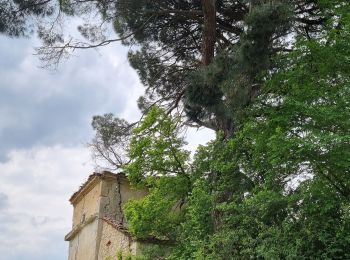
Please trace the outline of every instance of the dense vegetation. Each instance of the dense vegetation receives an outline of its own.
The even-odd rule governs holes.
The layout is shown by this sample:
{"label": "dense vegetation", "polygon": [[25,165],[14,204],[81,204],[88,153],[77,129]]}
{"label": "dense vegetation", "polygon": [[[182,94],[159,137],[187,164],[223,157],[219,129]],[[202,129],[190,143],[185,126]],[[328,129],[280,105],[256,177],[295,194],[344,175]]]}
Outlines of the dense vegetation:
{"label": "dense vegetation", "polygon": [[[144,258],[191,259],[350,259],[350,137],[350,2],[343,0],[237,1],[210,0],[194,1],[167,0],[161,1],[62,1],[57,5],[63,13],[79,16],[98,10],[103,20],[112,23],[124,44],[139,46],[128,54],[132,65],[137,70],[147,93],[139,99],[139,105],[145,116],[138,122],[131,124],[110,114],[93,118],[93,126],[97,133],[93,145],[97,154],[106,159],[114,167],[124,170],[135,188],[146,187],[151,191],[144,199],[132,201],[126,206],[125,211],[133,235],[139,238],[155,237],[170,242],[171,250],[162,255],[163,250],[148,252]],[[96,47],[115,41],[104,39],[92,25],[86,25],[79,29],[90,43],[64,42],[64,37],[41,28],[40,32],[45,44],[40,50],[45,59],[59,59],[70,49]],[[17,19],[5,19],[0,22],[0,31],[14,36],[26,33],[29,21],[24,17],[36,15],[49,18],[55,12],[54,1],[39,2],[32,0],[24,3],[37,3],[40,9],[30,9]],[[203,126],[216,130],[216,139],[204,146],[199,146],[193,158],[184,148],[184,130],[188,125]],[[0,12],[0,16],[21,4],[17,1],[11,1]]]}
{"label": "dense vegetation", "polygon": [[[162,110],[154,108],[135,131],[131,147],[132,163],[126,167],[126,172],[137,185],[145,185],[151,189],[150,195],[143,200],[131,202],[125,210],[132,225],[134,234],[139,237],[150,235],[175,241],[176,245],[170,259],[248,259],[252,258],[273,259],[348,259],[350,240],[350,135],[349,82],[350,18],[347,14],[343,19],[344,29],[328,31],[327,41],[311,41],[300,39],[294,52],[277,58],[281,68],[265,82],[262,93],[253,105],[245,110],[241,128],[227,141],[222,134],[218,132],[216,140],[204,146],[199,147],[193,161],[189,160],[186,152],[181,148],[182,140],[176,134],[176,118],[164,117]],[[180,207],[183,201],[182,211],[173,211],[174,205]]]}
{"label": "dense vegetation", "polygon": [[[134,131],[130,152],[131,163],[125,169],[135,185],[144,185],[151,189],[150,195],[142,200],[130,202],[125,211],[131,224],[131,231],[138,237],[152,236],[173,241],[175,245],[169,259],[248,259],[252,258],[273,259],[350,259],[348,248],[350,244],[350,157],[349,62],[350,52],[350,18],[347,7],[340,6],[336,10],[340,17],[341,28],[333,28],[329,23],[323,36],[315,39],[299,37],[293,46],[294,50],[288,54],[281,54],[274,57],[275,71],[264,75],[265,79],[260,94],[252,104],[241,109],[236,121],[238,125],[233,136],[228,138],[219,130],[216,140],[199,148],[192,162],[187,153],[182,147],[184,143],[177,126],[180,118],[167,115],[164,110],[152,108]],[[225,57],[218,55],[209,68],[200,69],[194,77],[197,84],[219,86],[220,90],[232,87],[236,75],[235,56],[231,60],[230,53],[225,53]],[[225,73],[218,73],[223,62],[228,67]],[[216,97],[210,92],[210,98]]]}

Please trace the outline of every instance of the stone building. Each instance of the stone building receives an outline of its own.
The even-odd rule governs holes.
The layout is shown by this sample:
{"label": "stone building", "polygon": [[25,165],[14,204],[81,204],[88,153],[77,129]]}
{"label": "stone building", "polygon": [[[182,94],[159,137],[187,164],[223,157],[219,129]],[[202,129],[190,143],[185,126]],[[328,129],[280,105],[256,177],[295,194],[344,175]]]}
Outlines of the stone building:
{"label": "stone building", "polygon": [[89,176],[88,180],[80,187],[80,189],[71,196],[70,201],[74,208],[72,230],[65,236],[65,240],[69,242],[69,260],[95,260],[116,259],[116,254],[131,255],[138,255],[143,243],[132,238],[127,229],[127,224],[123,212],[123,206],[128,200],[142,198],[148,193],[144,190],[132,190],[129,183],[125,175],[121,173],[115,174],[106,171],[101,173],[95,173]]}

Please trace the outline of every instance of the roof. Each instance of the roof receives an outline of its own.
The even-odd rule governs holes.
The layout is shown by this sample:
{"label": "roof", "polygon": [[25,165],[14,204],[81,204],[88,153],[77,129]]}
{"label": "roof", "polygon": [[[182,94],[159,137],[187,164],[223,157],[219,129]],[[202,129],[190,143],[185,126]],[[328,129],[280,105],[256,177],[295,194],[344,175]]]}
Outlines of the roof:
{"label": "roof", "polygon": [[108,171],[104,171],[100,173],[94,172],[93,174],[89,175],[88,179],[82,184],[78,190],[79,191],[74,192],[72,196],[70,197],[69,201],[73,204],[82,196],[88,193],[99,181],[99,180],[107,178],[125,179],[126,177],[124,173],[115,173],[117,174]]}
{"label": "roof", "polygon": [[100,218],[108,224],[111,225],[114,229],[118,230],[128,236],[131,237],[131,236],[128,230],[123,224],[119,223],[114,219],[110,217],[107,216]]}

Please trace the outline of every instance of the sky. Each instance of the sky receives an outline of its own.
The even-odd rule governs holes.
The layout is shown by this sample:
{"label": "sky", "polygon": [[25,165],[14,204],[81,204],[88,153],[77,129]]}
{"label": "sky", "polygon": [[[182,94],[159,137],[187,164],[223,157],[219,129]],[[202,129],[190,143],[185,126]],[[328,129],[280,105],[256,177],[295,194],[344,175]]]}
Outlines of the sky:
{"label": "sky", "polygon": [[[140,115],[137,109],[136,100],[143,93],[143,89],[134,70],[130,67],[126,58],[128,49],[118,43],[98,50],[89,50],[80,52],[58,67],[57,71],[41,69],[38,57],[34,55],[34,47],[41,44],[36,38],[20,39],[11,39],[0,35],[0,259],[9,260],[48,260],[68,259],[68,243],[64,241],[64,236],[71,230],[72,208],[67,199],[71,196],[94,170],[96,166],[87,144],[95,136],[90,125],[92,116],[113,113],[130,121],[137,120]],[[214,136],[210,130],[193,130],[188,132],[189,149],[194,150],[199,143],[204,144]]]}

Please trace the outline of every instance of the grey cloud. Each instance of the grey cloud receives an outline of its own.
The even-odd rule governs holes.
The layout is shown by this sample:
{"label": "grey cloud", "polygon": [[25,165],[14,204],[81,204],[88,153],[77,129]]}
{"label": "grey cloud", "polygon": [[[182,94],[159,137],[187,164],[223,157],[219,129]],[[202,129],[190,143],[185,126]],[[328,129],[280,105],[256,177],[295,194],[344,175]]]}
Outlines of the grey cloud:
{"label": "grey cloud", "polygon": [[30,45],[30,41],[27,39],[22,39],[10,40],[4,36],[0,35],[0,51],[1,55],[0,62],[0,66],[2,70],[6,70],[8,71],[15,67],[19,65],[22,60],[24,59],[25,55],[28,51],[28,49]]}
{"label": "grey cloud", "polygon": [[34,216],[32,217],[31,218],[31,223],[34,227],[38,227],[46,224],[49,223],[49,217],[45,216]]}
{"label": "grey cloud", "polygon": [[[128,101],[138,97],[130,96],[130,89],[137,88],[139,84],[136,74],[127,64],[125,50],[119,46],[115,46],[111,49],[102,50],[102,56],[95,52],[83,52],[79,58],[74,58],[61,66],[58,71],[54,73],[38,68],[38,59],[31,55],[33,42],[26,40],[17,41],[0,37],[0,144],[0,161],[5,161],[8,150],[20,148],[28,148],[34,145],[51,145],[55,144],[74,145],[89,142],[92,136],[90,122],[93,115],[111,112],[118,114],[122,114]],[[115,59],[111,59],[109,55],[114,55]],[[114,60],[118,63],[116,67]]]}
{"label": "grey cloud", "polygon": [[2,193],[0,193],[0,211],[8,207],[8,196],[6,194]]}
{"label": "grey cloud", "polygon": [[71,195],[92,171],[91,166],[80,164],[88,159],[88,152],[79,147],[71,148],[59,146],[52,147],[37,147],[27,150],[16,151],[11,153],[9,161],[5,163],[0,163],[0,191],[8,197],[8,207],[0,212],[0,259],[12,260],[21,259],[31,260],[58,259],[67,259],[68,243],[64,241],[64,236],[71,229],[72,207],[68,200]]}
{"label": "grey cloud", "polygon": [[47,224],[60,223],[65,221],[66,220],[61,217],[57,217],[43,216],[34,216],[30,217],[30,219],[31,224],[35,227],[39,227]]}
{"label": "grey cloud", "polygon": [[[30,215],[16,212],[12,212],[3,214],[0,213],[0,251],[2,259],[21,260],[25,259],[32,260],[44,260],[48,259],[57,260],[67,259],[68,253],[67,243],[63,239],[63,234],[58,230],[53,229],[41,230],[43,225],[51,223],[51,218],[47,217],[31,217]],[[32,249],[31,246],[33,244],[42,243],[42,250]],[[30,228],[22,224],[29,220],[33,227],[32,231],[26,234]],[[22,233],[29,235],[24,238]],[[31,222],[35,221],[35,225]],[[12,216],[16,214],[19,216]],[[20,225],[20,228],[16,227]]]}
{"label": "grey cloud", "polygon": [[1,207],[0,210],[0,241],[2,241],[0,244],[0,253],[2,253],[1,246],[4,246],[6,240],[8,242],[9,238],[7,237],[10,233],[13,236],[19,236],[20,234],[19,232],[14,230],[14,228],[19,222],[19,216],[13,214],[7,210],[8,206],[6,204],[6,210],[1,210]]}

